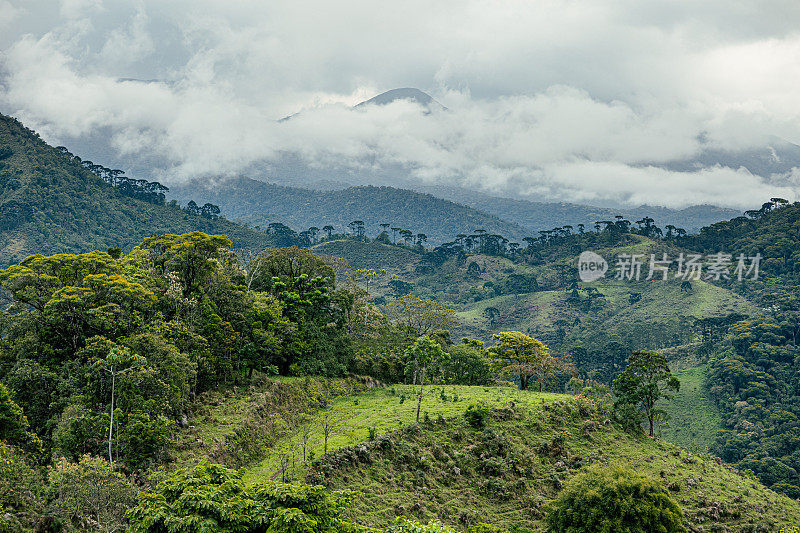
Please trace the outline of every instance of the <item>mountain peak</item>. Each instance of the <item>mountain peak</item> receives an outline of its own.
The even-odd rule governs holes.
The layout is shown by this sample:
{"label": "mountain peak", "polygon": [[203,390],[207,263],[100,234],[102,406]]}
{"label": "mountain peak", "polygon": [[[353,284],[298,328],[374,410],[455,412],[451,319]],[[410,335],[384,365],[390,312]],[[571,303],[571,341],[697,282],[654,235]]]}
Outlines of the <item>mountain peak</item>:
{"label": "mountain peak", "polygon": [[368,105],[386,105],[401,100],[408,100],[417,103],[428,110],[437,109],[444,110],[446,108],[432,97],[426,93],[416,88],[396,88],[380,94],[355,106],[356,108]]}

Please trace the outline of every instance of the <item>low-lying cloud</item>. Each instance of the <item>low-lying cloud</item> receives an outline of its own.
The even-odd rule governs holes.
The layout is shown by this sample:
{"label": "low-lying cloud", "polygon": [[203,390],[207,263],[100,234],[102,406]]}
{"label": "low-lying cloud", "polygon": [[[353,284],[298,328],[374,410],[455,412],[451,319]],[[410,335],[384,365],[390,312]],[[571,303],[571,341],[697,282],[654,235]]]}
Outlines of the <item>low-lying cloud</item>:
{"label": "low-lying cloud", "polygon": [[[765,146],[774,136],[800,144],[800,102],[795,93],[800,80],[800,11],[776,0],[772,13],[762,2],[651,2],[624,1],[488,3],[483,1],[403,2],[379,10],[372,2],[264,2],[156,1],[63,0],[60,12],[44,1],[0,2],[2,69],[0,111],[17,116],[54,144],[108,131],[107,145],[115,159],[148,161],[150,174],[168,183],[189,178],[236,175],[291,153],[311,168],[350,168],[349,181],[391,182],[400,168],[407,182],[456,185],[489,192],[586,203],[653,204],[678,207],[701,202],[747,208],[772,195],[795,199],[796,173],[772,179],[737,168],[713,166],[690,172],[667,171],[668,162],[693,158],[704,149],[740,150]],[[397,86],[420,86],[448,108],[430,113],[410,101],[351,109],[355,103]]]}

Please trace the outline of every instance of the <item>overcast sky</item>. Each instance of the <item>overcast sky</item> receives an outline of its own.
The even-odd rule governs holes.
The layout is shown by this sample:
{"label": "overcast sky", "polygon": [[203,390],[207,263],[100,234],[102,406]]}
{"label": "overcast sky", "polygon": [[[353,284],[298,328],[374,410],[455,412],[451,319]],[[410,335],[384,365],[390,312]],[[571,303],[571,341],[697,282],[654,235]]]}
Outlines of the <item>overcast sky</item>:
{"label": "overcast sky", "polygon": [[[781,181],[781,188],[740,168],[712,167],[689,173],[671,172],[657,166],[667,161],[691,158],[704,148],[742,149],[766,146],[776,136],[800,145],[800,3],[795,0],[585,0],[505,1],[445,0],[430,1],[178,0],[0,0],[0,112],[18,117],[54,144],[107,131],[110,144],[118,155],[159,162],[155,173],[167,182],[199,176],[237,175],[257,162],[291,151],[316,168],[331,164],[359,167],[364,177],[401,164],[413,179],[426,183],[453,184],[501,194],[521,193],[539,199],[681,206],[702,202],[748,208],[775,194],[794,199],[800,172]],[[426,115],[420,107],[405,102],[354,111],[349,106],[395,87],[419,87],[449,108]],[[291,121],[277,120],[300,111]]]}

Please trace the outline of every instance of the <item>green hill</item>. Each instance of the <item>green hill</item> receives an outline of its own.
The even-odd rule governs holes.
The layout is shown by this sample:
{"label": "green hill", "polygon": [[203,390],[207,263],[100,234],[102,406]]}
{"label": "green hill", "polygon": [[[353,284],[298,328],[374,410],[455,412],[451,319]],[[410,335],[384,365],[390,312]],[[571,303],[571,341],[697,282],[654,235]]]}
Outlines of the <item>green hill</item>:
{"label": "green hill", "polygon": [[[401,516],[427,521],[437,519],[463,530],[470,524],[484,522],[513,531],[543,531],[544,506],[557,495],[562,485],[588,464],[624,465],[654,478],[670,490],[682,508],[693,531],[712,526],[712,531],[774,531],[796,524],[800,504],[723,465],[707,455],[699,455],[663,441],[631,436],[611,423],[604,401],[575,396],[520,391],[512,387],[443,386],[423,400],[424,421],[416,426],[412,387],[404,385],[366,389],[334,398],[328,408],[311,407],[301,419],[281,413],[279,405],[269,414],[259,414],[259,406],[273,405],[270,394],[298,397],[294,391],[320,386],[300,379],[268,383],[263,392],[237,392],[222,401],[213,397],[178,442],[180,449],[199,441],[216,443],[217,449],[236,448],[241,435],[248,435],[256,416],[266,417],[281,429],[260,451],[261,458],[251,457],[246,479],[251,483],[271,479],[301,481],[360,491],[350,512],[361,523],[382,528]],[[463,414],[477,405],[486,413],[485,428],[478,422],[468,423]],[[329,420],[332,427],[327,456],[323,454],[322,420]],[[181,452],[180,461],[189,464],[202,459],[202,454]]]}
{"label": "green hill", "polygon": [[419,260],[420,254],[403,247],[389,245],[376,242],[365,242],[352,239],[330,240],[314,246],[311,248],[317,255],[328,255],[343,258],[354,268],[359,269],[369,268],[376,269],[408,270]]}
{"label": "green hill", "polygon": [[452,240],[456,234],[481,229],[513,239],[520,239],[529,233],[525,228],[469,207],[417,192],[389,187],[363,186],[331,191],[323,191],[281,186],[245,178],[222,181],[197,181],[171,187],[171,195],[182,203],[194,198],[199,203],[210,202],[220,206],[223,214],[231,219],[265,227],[272,222],[280,222],[296,229],[333,225],[337,231],[347,232],[348,224],[355,220],[363,220],[368,235],[377,235],[381,230],[379,224],[386,223],[396,227],[427,235],[430,243],[436,244]]}
{"label": "green hill", "polygon": [[[578,346],[603,346],[613,339],[633,349],[643,346],[659,348],[681,345],[692,340],[694,319],[739,314],[753,316],[762,313],[757,305],[728,288],[703,281],[693,281],[691,291],[681,290],[681,280],[657,281],[632,281],[607,278],[590,283],[573,282],[577,272],[575,260],[579,251],[556,251],[544,261],[525,261],[480,254],[468,254],[452,257],[427,269],[421,257],[405,249],[376,243],[357,243],[349,240],[324,248],[328,254],[341,256],[360,268],[384,268],[391,263],[394,273],[412,286],[412,293],[420,297],[435,299],[457,311],[460,325],[455,331],[454,338],[462,334],[490,341],[492,332],[518,330],[540,337],[558,349],[569,350]],[[673,257],[678,253],[671,245],[637,235],[629,235],[628,242],[596,250],[608,259],[622,253],[651,254],[668,250]],[[373,295],[390,298],[393,291],[389,283],[393,278],[389,275],[376,278],[369,288]]]}
{"label": "green hill", "polygon": [[154,233],[184,233],[196,230],[208,233],[228,235],[236,247],[262,249],[271,243],[271,236],[221,218],[208,218],[190,214],[176,206],[160,205],[127,196],[81,165],[79,159],[73,159],[42,141],[38,135],[13,118],[0,115],[0,264],[5,265],[16,262],[32,254],[74,253],[119,246],[128,249],[141,242],[143,238]]}

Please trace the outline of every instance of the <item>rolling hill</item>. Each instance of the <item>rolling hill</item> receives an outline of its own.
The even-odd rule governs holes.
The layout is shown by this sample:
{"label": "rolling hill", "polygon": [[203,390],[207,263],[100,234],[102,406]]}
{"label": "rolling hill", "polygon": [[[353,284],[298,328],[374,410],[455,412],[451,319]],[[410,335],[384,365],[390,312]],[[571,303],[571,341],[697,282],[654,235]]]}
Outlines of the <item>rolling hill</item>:
{"label": "rolling hill", "polygon": [[430,244],[438,244],[453,239],[456,234],[469,232],[479,228],[512,239],[519,239],[531,233],[524,228],[478,210],[426,194],[390,187],[361,186],[337,190],[322,191],[276,185],[246,178],[215,181],[195,181],[171,187],[171,196],[182,203],[194,198],[199,203],[210,202],[219,206],[226,217],[252,225],[265,227],[272,222],[280,222],[296,229],[333,225],[337,231],[346,232],[349,223],[355,220],[364,220],[368,235],[376,236],[380,229],[379,224],[384,223],[427,235]]}
{"label": "rolling hill", "polygon": [[127,196],[81,165],[79,159],[73,159],[46,143],[36,134],[11,117],[0,115],[0,264],[5,265],[18,261],[32,254],[75,253],[118,246],[129,249],[152,233],[183,233],[196,230],[208,233],[228,235],[236,247],[262,249],[272,242],[270,236],[221,218],[207,218],[190,214],[178,207],[149,202]]}
{"label": "rolling hill", "polygon": [[[508,531],[544,531],[545,505],[555,497],[564,483],[591,464],[630,467],[654,479],[667,488],[679,502],[692,532],[708,526],[713,531],[775,531],[795,524],[800,503],[768,489],[755,480],[703,454],[695,453],[664,441],[632,436],[611,422],[605,399],[517,390],[513,387],[441,386],[423,400],[424,420],[415,425],[414,387],[407,385],[368,388],[338,383],[338,390],[355,389],[331,399],[327,408],[293,406],[308,414],[296,423],[279,425],[269,421],[293,419],[276,400],[281,396],[294,397],[309,388],[325,389],[325,382],[312,383],[301,377],[269,382],[259,389],[210,395],[196,405],[191,427],[179,431],[173,446],[178,466],[242,456],[240,441],[256,427],[271,425],[281,429],[264,435],[264,443],[243,461],[228,459],[229,466],[246,466],[245,480],[250,484],[272,479],[285,479],[360,491],[350,512],[364,524],[383,529],[401,515],[425,522],[439,520],[462,531],[481,521]],[[470,423],[464,413],[477,407],[488,413],[483,424]],[[326,455],[321,420],[327,420],[332,427]],[[274,410],[263,410],[264,405],[275,405]]]}

